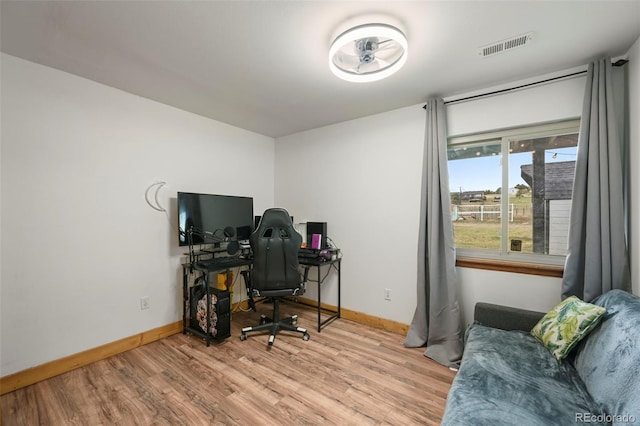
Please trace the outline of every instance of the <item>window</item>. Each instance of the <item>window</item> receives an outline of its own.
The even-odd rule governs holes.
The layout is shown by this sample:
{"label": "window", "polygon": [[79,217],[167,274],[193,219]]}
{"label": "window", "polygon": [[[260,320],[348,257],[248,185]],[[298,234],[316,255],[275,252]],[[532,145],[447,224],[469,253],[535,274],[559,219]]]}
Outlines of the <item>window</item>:
{"label": "window", "polygon": [[567,121],[450,138],[448,149],[449,178],[451,194],[451,216],[453,223],[455,243],[459,257],[471,257],[555,265],[563,264],[566,253],[569,218],[578,140],[579,120]]}

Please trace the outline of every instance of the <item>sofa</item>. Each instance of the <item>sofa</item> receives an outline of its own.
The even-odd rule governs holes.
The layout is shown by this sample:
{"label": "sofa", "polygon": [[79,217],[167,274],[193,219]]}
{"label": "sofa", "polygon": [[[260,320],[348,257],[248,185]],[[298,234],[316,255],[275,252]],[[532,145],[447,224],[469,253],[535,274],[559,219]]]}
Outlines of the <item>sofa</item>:
{"label": "sofa", "polygon": [[476,304],[473,324],[466,330],[464,351],[460,367],[448,394],[442,425],[516,425],[539,426],[581,424],[640,424],[640,298],[624,291],[612,290],[590,302],[606,309],[598,324],[576,344],[561,362],[537,339],[529,332],[545,314],[483,303]]}

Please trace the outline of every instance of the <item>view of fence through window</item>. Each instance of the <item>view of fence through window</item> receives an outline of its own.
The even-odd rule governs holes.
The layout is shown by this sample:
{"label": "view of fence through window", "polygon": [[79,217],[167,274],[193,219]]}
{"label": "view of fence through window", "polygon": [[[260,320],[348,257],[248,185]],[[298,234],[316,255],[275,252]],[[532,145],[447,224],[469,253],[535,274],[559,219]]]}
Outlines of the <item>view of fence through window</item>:
{"label": "view of fence through window", "polygon": [[[471,138],[466,141],[450,144],[448,150],[451,197],[451,216],[453,223],[456,248],[485,249],[499,251],[503,253],[514,252],[559,255],[565,255],[566,251],[570,208],[577,151],[577,129],[571,131],[533,132],[527,128],[526,135],[516,135],[512,132],[507,136],[475,141]],[[503,152],[508,152],[508,158],[503,158]]]}

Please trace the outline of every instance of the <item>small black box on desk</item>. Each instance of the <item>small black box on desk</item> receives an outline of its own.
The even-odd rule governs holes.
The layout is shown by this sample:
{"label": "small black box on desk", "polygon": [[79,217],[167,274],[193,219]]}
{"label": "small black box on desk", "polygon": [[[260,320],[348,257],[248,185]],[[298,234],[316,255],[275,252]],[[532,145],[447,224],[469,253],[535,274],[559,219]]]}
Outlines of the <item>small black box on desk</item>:
{"label": "small black box on desk", "polygon": [[[327,238],[327,222],[307,222],[306,226],[307,240],[307,247],[321,249],[325,249],[328,247]],[[313,247],[313,235],[318,233],[321,237],[320,246],[318,247]]]}

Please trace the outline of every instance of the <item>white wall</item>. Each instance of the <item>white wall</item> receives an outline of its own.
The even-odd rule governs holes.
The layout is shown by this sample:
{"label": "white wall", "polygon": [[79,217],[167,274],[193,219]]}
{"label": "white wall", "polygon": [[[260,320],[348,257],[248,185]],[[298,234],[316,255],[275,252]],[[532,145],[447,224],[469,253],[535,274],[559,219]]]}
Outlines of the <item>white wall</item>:
{"label": "white wall", "polygon": [[[342,307],[409,324],[415,311],[417,258],[416,253],[425,114],[421,104],[385,113],[276,139],[276,204],[288,208],[297,220],[328,221],[328,234],[343,250]],[[450,134],[455,135],[532,123],[580,117],[584,85],[582,77],[474,101],[452,104],[447,109]],[[560,279],[459,268],[460,287],[464,294],[462,306],[467,322],[472,319],[473,305],[479,300],[496,303],[503,303],[535,310],[547,310],[560,301]],[[335,277],[328,282],[329,297],[322,300],[329,303],[335,300]],[[384,287],[392,290],[392,301],[384,301]]]}
{"label": "white wall", "polygon": [[[274,140],[95,83],[91,81],[2,54],[1,207],[1,376],[181,320],[181,264],[184,250],[177,247],[176,191],[186,191],[254,196],[256,211],[274,205]],[[160,204],[169,210],[167,216],[146,205],[144,194],[149,185],[159,180],[168,182],[159,192]],[[150,296],[151,308],[141,312],[139,302],[141,296]],[[241,161],[243,173],[237,172]]]}
{"label": "white wall", "polygon": [[[415,225],[418,220],[424,112],[418,105],[276,139],[276,204],[288,209],[297,222],[324,221],[328,222],[328,234],[341,249],[344,256],[342,264],[342,306],[355,311],[408,323],[415,295],[415,275],[417,238]],[[323,288],[323,302],[337,304],[336,276],[332,274]],[[387,302],[383,297],[385,288],[391,289],[393,299]],[[306,297],[315,297],[316,287],[310,284]]]}
{"label": "white wall", "polygon": [[630,126],[629,132],[630,138],[630,157],[629,161],[631,174],[630,181],[631,216],[630,227],[630,259],[632,282],[632,290],[634,294],[640,295],[640,225],[637,220],[640,216],[640,168],[636,166],[640,163],[640,37],[634,44],[629,52],[628,74],[629,82],[629,114],[628,114]]}

